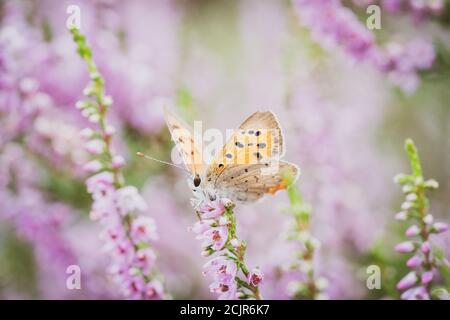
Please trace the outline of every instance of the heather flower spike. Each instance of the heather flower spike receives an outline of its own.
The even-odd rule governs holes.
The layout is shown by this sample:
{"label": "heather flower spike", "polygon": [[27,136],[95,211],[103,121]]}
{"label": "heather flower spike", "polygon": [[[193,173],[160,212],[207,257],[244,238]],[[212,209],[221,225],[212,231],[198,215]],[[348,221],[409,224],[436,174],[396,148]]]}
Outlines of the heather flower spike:
{"label": "heather flower spike", "polygon": [[[395,181],[401,186],[406,198],[402,206],[402,215],[406,219],[398,219],[399,214],[396,215],[397,220],[409,221],[411,223],[404,234],[410,239],[396,245],[395,250],[400,253],[411,253],[412,255],[406,262],[407,267],[411,269],[411,272],[400,280],[397,285],[397,289],[401,291],[406,290],[401,296],[402,299],[430,299],[433,295],[432,289],[433,281],[440,268],[448,268],[445,258],[438,254],[438,250],[430,245],[430,235],[434,233],[441,233],[446,232],[448,228],[447,224],[440,222],[434,222],[434,218],[429,211],[429,201],[426,196],[426,191],[437,188],[437,182],[433,180],[424,180],[423,173],[418,152],[412,140],[408,139],[404,145],[410,161],[412,172],[410,175],[405,174],[397,175]],[[434,294],[438,299],[446,295],[439,294]],[[436,289],[442,294],[443,288]]]}
{"label": "heather flower spike", "polygon": [[341,1],[329,0],[293,0],[293,5],[300,22],[304,26],[310,29],[312,38],[316,41],[325,49],[330,51],[338,47],[342,48],[345,53],[354,60],[367,62],[386,75],[391,82],[398,86],[406,93],[413,93],[420,83],[419,72],[431,68],[435,58],[435,53],[432,43],[423,39],[414,39],[407,43],[401,43],[392,41],[383,46],[378,45],[374,34],[359,20],[357,15]]}
{"label": "heather flower spike", "polygon": [[208,257],[213,257],[204,266],[204,275],[212,275],[214,280],[210,287],[211,292],[218,294],[218,299],[224,300],[245,299],[261,299],[259,285],[263,282],[264,278],[263,272],[258,268],[250,270],[246,263],[245,259],[246,245],[244,241],[239,239],[236,232],[236,221],[233,210],[235,206],[233,202],[225,198],[207,201],[205,200],[197,207],[198,220],[191,230],[198,235],[198,239],[204,241],[202,247],[202,255]]}
{"label": "heather flower spike", "polygon": [[113,263],[109,269],[113,280],[119,287],[126,298],[137,299],[161,299],[166,297],[162,283],[161,277],[155,268],[156,254],[150,243],[157,239],[156,226],[152,218],[139,214],[146,210],[146,203],[134,186],[126,186],[121,171],[125,161],[121,155],[115,154],[111,142],[115,129],[107,121],[106,116],[108,109],[112,103],[112,98],[105,96],[104,81],[95,64],[90,47],[86,44],[85,37],[76,29],[72,29],[73,38],[78,47],[77,51],[87,65],[91,81],[83,93],[88,97],[85,101],[79,101],[76,106],[97,128],[86,128],[81,131],[81,135],[86,141],[86,150],[90,153],[92,158],[84,167],[87,172],[96,174],[87,179],[86,183],[88,192],[92,195],[93,202],[90,216],[92,220],[99,220],[104,228],[101,236],[105,243],[105,250],[109,252]]}
{"label": "heather flower spike", "polygon": [[314,260],[316,249],[320,248],[320,241],[311,235],[310,224],[312,209],[310,205],[304,202],[300,192],[293,182],[292,177],[286,176],[285,178],[288,183],[287,191],[290,203],[290,207],[288,212],[294,219],[292,226],[288,232],[288,239],[297,243],[298,251],[294,253],[297,260],[291,266],[292,271],[298,270],[305,275],[302,280],[291,281],[288,285],[288,292],[294,299],[323,299],[327,298],[326,294],[322,291],[327,287],[327,282],[326,278],[316,276],[314,269]]}

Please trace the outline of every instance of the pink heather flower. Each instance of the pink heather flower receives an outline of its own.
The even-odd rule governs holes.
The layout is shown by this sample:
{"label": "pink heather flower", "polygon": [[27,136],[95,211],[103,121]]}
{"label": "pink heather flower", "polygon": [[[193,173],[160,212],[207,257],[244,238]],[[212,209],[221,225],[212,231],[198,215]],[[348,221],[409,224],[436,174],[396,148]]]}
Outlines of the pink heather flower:
{"label": "pink heather flower", "polygon": [[418,278],[416,272],[412,271],[405,276],[398,282],[397,286],[396,286],[398,290],[404,290],[409,288],[413,286],[418,280]]}
{"label": "pink heather flower", "polygon": [[116,130],[113,126],[109,125],[107,125],[105,129],[105,134],[108,136],[112,136],[116,131]]}
{"label": "pink heather flower", "polygon": [[240,246],[239,240],[235,238],[233,238],[230,242],[231,245],[236,248]]}
{"label": "pink heather flower", "polygon": [[412,202],[417,200],[417,195],[415,193],[411,193],[406,196],[406,200]]}
{"label": "pink heather flower", "polygon": [[98,172],[101,168],[102,170],[103,166],[100,161],[96,160],[93,160],[87,163],[83,166],[83,170],[87,172],[88,173],[93,173]]}
{"label": "pink heather flower", "polygon": [[400,253],[409,253],[413,251],[414,251],[415,247],[413,243],[409,241],[405,242],[403,242],[396,245],[394,250]]}
{"label": "pink heather flower", "polygon": [[406,230],[405,235],[408,237],[413,237],[419,235],[421,231],[419,227],[416,225],[412,225]]}
{"label": "pink heather flower", "polygon": [[395,215],[395,219],[401,221],[406,220],[407,218],[407,213],[405,211],[401,211],[399,212]]}
{"label": "pink heather flower", "polygon": [[212,245],[213,250],[218,251],[222,249],[226,243],[228,238],[228,228],[223,226],[219,226],[221,227],[212,228],[208,230],[204,233],[204,235],[207,239],[207,240],[204,245],[204,247],[206,247],[210,245]]}
{"label": "pink heather flower", "polygon": [[211,228],[211,224],[214,222],[211,220],[203,220],[196,222],[190,230],[198,235],[197,237],[198,239],[202,239],[203,238],[203,234],[209,229]]}
{"label": "pink heather flower", "polygon": [[402,203],[401,208],[402,210],[406,210],[410,209],[413,205],[411,202],[407,201],[406,201]]}
{"label": "pink heather flower", "polygon": [[420,287],[415,287],[410,289],[406,291],[401,295],[401,299],[406,300],[429,300],[430,298],[427,290],[425,287],[419,286]]}
{"label": "pink heather flower", "polygon": [[94,195],[104,195],[107,191],[109,194],[109,191],[113,190],[113,186],[114,176],[111,172],[104,171],[88,178],[86,182],[88,192]]}
{"label": "pink heather flower", "polygon": [[96,113],[88,116],[88,120],[93,123],[98,123],[100,119],[100,115]]}
{"label": "pink heather flower", "polygon": [[228,217],[223,216],[221,217],[220,217],[218,222],[219,224],[219,225],[223,226],[227,226],[229,222],[227,218]]}
{"label": "pink heather flower", "polygon": [[147,242],[150,240],[157,240],[156,226],[152,218],[144,216],[139,216],[132,222],[131,229],[131,236],[135,242]]}
{"label": "pink heather flower", "polygon": [[87,140],[91,138],[92,138],[95,133],[91,128],[85,128],[80,131],[80,135],[83,139]]}
{"label": "pink heather flower", "polygon": [[383,0],[382,3],[383,9],[391,13],[396,13],[400,12],[402,8],[402,4],[403,0]]}
{"label": "pink heather flower", "polygon": [[426,284],[430,283],[433,279],[433,271],[427,271],[422,274],[421,280],[422,284],[426,285]]}
{"label": "pink heather flower", "polygon": [[124,261],[129,259],[128,258],[129,254],[132,252],[133,248],[133,247],[129,240],[127,239],[125,239],[119,243],[114,247],[112,248],[115,254],[115,258],[123,259]]}
{"label": "pink heather flower", "polygon": [[140,211],[144,211],[147,207],[146,203],[142,197],[139,193],[136,187],[132,186],[126,186],[121,188],[116,191],[116,206],[118,211],[121,215],[125,215],[130,212]]}
{"label": "pink heather flower", "polygon": [[423,219],[424,223],[428,225],[431,225],[433,223],[434,219],[432,215],[431,214],[427,214]]}
{"label": "pink heather flower", "polygon": [[104,149],[105,145],[105,144],[102,140],[96,139],[88,141],[85,145],[85,148],[89,153],[97,155],[102,153]]}
{"label": "pink heather flower", "polygon": [[93,202],[90,213],[90,218],[94,221],[111,215],[115,211],[114,198],[114,194],[115,190],[112,188],[110,189],[106,188],[100,193],[92,193]]}
{"label": "pink heather flower", "polygon": [[39,84],[35,79],[29,78],[23,78],[19,83],[19,88],[22,94],[30,96],[31,95],[32,95],[37,92],[38,88],[39,88]]}
{"label": "pink heather flower", "polygon": [[408,259],[408,261],[406,263],[407,267],[412,268],[413,268],[417,267],[421,265],[422,261],[421,257],[420,257],[416,255]]}
{"label": "pink heather flower", "polygon": [[131,299],[138,300],[138,299],[142,299],[142,293],[144,290],[146,286],[145,280],[142,277],[138,276],[134,276],[136,277],[131,277],[124,283],[125,289],[125,295]]}
{"label": "pink heather flower", "polygon": [[448,230],[448,225],[445,223],[439,222],[437,222],[433,224],[432,229],[435,233],[440,233],[444,232]]}
{"label": "pink heather flower", "polygon": [[427,69],[431,67],[434,61],[435,56],[435,52],[432,44],[428,41],[421,39],[417,39],[408,44],[406,49],[409,61],[411,59],[412,66],[422,70]]}
{"label": "pink heather flower", "polygon": [[148,299],[157,300],[162,299],[164,290],[161,282],[157,280],[153,280],[146,284],[144,294],[144,298]]}
{"label": "pink heather flower", "polygon": [[262,272],[259,268],[254,268],[249,274],[247,280],[249,284],[256,287],[257,286],[262,283],[264,278],[264,274]]}
{"label": "pink heather flower", "polygon": [[210,260],[203,265],[203,269],[205,269],[203,273],[203,275],[209,274],[210,273],[214,273],[223,266],[226,266],[228,261],[225,256],[219,256]]}
{"label": "pink heather flower", "polygon": [[220,200],[217,200],[213,201],[204,203],[200,206],[199,210],[203,219],[213,219],[217,218],[221,215],[222,215],[225,209],[223,202]]}
{"label": "pink heather flower", "polygon": [[123,227],[119,224],[115,226],[107,228],[102,235],[102,238],[105,238],[106,241],[109,242],[116,244],[121,242],[126,237],[126,233]]}
{"label": "pink heather flower", "polygon": [[234,278],[235,277],[237,272],[237,268],[235,263],[226,259],[227,258],[223,256],[219,256],[207,262],[203,267],[205,269],[204,274],[205,275],[211,273],[213,273],[215,276],[227,274]]}
{"label": "pink heather flower", "polygon": [[156,255],[154,251],[150,248],[146,248],[144,249],[140,249],[136,252],[135,259],[135,265],[139,267],[143,270],[144,273],[149,273],[152,266],[156,260]]}
{"label": "pink heather flower", "polygon": [[236,299],[237,287],[236,283],[234,281],[230,281],[224,282],[216,281],[209,286],[211,292],[219,294],[218,300],[232,300]]}
{"label": "pink heather flower", "polygon": [[214,277],[215,281],[209,287],[211,292],[219,293],[219,300],[226,299],[228,300],[236,298],[236,293],[237,287],[235,279],[237,272],[237,266],[233,261],[227,260],[224,256],[220,256],[209,261],[204,267],[207,270],[205,270],[204,274],[212,273]]}
{"label": "pink heather flower", "polygon": [[428,241],[424,242],[421,246],[421,248],[420,248],[423,253],[427,253],[430,252],[431,246],[430,248],[430,243]]}
{"label": "pink heather flower", "polygon": [[125,163],[125,161],[123,157],[119,155],[117,155],[113,157],[112,162],[112,168],[114,169],[118,169],[122,167]]}

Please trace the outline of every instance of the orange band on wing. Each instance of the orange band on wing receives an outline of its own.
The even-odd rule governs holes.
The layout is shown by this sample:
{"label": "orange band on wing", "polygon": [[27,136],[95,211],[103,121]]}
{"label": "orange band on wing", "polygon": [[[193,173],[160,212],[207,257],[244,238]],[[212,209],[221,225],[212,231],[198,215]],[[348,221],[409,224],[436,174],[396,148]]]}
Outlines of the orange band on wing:
{"label": "orange band on wing", "polygon": [[268,188],[266,192],[270,194],[275,194],[277,191],[286,189],[286,184],[284,184],[283,182],[278,185],[274,187]]}

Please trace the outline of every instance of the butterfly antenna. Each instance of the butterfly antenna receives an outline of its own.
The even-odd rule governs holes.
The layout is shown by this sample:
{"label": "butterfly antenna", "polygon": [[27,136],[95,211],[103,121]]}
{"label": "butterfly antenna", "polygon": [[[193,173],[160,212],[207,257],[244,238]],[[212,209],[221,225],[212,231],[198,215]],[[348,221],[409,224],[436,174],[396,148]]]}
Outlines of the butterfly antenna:
{"label": "butterfly antenna", "polygon": [[190,172],[184,168],[182,167],[169,162],[157,159],[147,155],[141,152],[137,152],[136,155],[140,157],[155,161],[160,163],[172,166],[182,170],[189,174],[190,174]]}

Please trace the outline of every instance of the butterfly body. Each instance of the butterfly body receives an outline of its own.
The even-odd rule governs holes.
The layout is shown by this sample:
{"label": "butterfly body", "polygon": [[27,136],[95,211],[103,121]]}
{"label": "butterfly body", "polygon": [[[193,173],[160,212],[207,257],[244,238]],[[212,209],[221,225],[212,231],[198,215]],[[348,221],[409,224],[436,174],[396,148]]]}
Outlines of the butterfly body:
{"label": "butterfly body", "polygon": [[284,139],[278,121],[273,113],[269,111],[263,112],[256,112],[244,121],[209,165],[205,165],[199,152],[195,146],[194,138],[191,129],[174,115],[166,110],[166,120],[173,139],[180,151],[183,160],[191,176],[190,184],[198,201],[213,200],[217,198],[227,198],[236,202],[252,202],[261,198],[266,194],[272,194],[287,187],[286,176],[291,176],[295,182],[299,174],[299,170],[297,166],[288,162],[280,160],[284,152]]}

